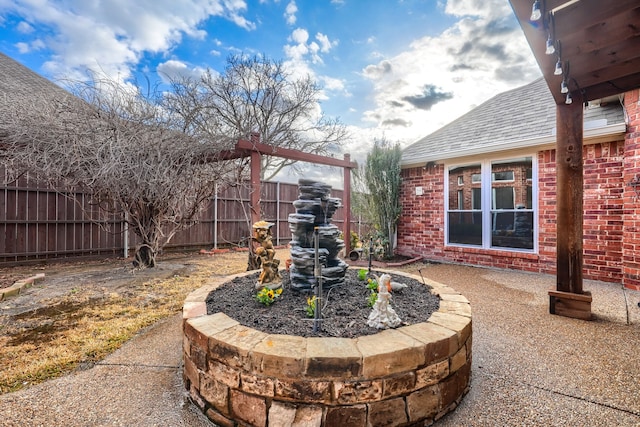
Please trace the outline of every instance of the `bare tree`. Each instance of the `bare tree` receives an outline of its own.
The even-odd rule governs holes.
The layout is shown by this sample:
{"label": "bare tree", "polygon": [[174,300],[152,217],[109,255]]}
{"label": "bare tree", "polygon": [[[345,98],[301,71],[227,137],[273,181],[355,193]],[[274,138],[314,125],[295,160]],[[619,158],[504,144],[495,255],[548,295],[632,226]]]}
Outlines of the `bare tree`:
{"label": "bare tree", "polygon": [[36,173],[58,190],[74,195],[77,189],[105,214],[122,211],[129,226],[143,243],[136,248],[134,265],[155,267],[157,253],[180,230],[193,224],[206,201],[215,194],[215,187],[227,174],[230,163],[214,161],[218,152],[229,145],[204,138],[184,126],[184,120],[163,107],[163,100],[154,90],[144,94],[137,88],[102,79],[87,84],[75,83],[71,90],[75,95],[56,95],[35,98],[27,96],[20,99],[5,96],[0,102],[0,158],[15,173],[27,171]]}
{"label": "bare tree", "polygon": [[[339,146],[348,136],[345,126],[337,120],[327,119],[319,109],[320,89],[310,78],[293,79],[282,63],[260,56],[249,57],[237,55],[228,58],[224,72],[218,75],[208,70],[200,79],[180,78],[172,82],[175,97],[172,108],[182,116],[186,126],[216,137],[224,135],[233,139],[248,138],[253,133],[259,134],[262,143],[326,156],[339,150]],[[277,157],[263,156],[262,179],[270,180],[287,165],[296,169],[295,161]]]}

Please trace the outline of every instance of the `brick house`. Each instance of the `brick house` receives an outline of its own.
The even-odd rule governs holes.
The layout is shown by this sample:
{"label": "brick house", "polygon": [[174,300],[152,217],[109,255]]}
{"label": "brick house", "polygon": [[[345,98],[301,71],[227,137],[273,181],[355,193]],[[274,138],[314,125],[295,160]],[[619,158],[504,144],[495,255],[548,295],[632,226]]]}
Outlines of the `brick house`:
{"label": "brick house", "polygon": [[[406,148],[401,160],[403,181],[401,195],[403,210],[399,221],[397,253],[413,256],[422,256],[430,260],[556,274],[556,172],[555,147],[556,105],[545,81],[541,78],[527,85],[498,95],[442,128]],[[639,89],[591,102],[584,109],[584,179],[583,272],[584,278],[624,284],[628,288],[640,290],[640,256],[635,254],[640,246],[640,219],[640,188],[633,185],[640,170],[640,120]]]}

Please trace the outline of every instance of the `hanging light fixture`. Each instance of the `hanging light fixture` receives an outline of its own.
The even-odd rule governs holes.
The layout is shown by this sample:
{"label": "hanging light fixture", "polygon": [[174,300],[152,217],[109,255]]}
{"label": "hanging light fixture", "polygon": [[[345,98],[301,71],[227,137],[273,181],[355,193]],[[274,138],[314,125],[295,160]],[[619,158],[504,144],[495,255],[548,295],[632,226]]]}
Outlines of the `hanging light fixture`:
{"label": "hanging light fixture", "polygon": [[540,20],[542,16],[540,4],[540,0],[535,0],[532,7],[532,12],[530,18],[530,20],[535,22],[536,21]]}
{"label": "hanging light fixture", "polygon": [[545,53],[548,55],[550,55],[554,54],[556,50],[554,41],[551,36],[551,34],[549,34],[546,44],[546,49]]}
{"label": "hanging light fixture", "polygon": [[561,93],[564,94],[568,93],[569,91],[568,86],[565,80],[563,78],[563,81],[561,83]]}
{"label": "hanging light fixture", "polygon": [[554,75],[562,75],[563,71],[562,67],[562,63],[560,59],[559,57],[557,62],[555,66]]}
{"label": "hanging light fixture", "polygon": [[572,104],[573,101],[570,93],[568,91],[566,96],[565,103],[565,104],[570,105],[568,104]]}

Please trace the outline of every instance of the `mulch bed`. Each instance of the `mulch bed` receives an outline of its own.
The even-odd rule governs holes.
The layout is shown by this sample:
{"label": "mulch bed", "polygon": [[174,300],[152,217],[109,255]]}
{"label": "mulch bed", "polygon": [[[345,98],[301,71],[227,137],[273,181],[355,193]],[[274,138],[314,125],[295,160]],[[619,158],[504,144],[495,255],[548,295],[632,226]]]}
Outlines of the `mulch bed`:
{"label": "mulch bed", "polygon": [[[335,337],[354,338],[359,336],[375,334],[380,330],[367,326],[367,320],[372,309],[367,304],[370,291],[366,286],[366,282],[358,279],[357,270],[349,269],[345,278],[345,284],[324,291],[325,303],[322,309],[323,318],[321,331],[313,332],[313,319],[308,317],[306,312],[307,298],[314,295],[310,292],[303,292],[290,288],[288,272],[282,270],[283,292],[271,306],[265,306],[256,300],[255,284],[258,277],[258,273],[234,279],[210,293],[207,299],[208,314],[223,312],[243,325],[271,334],[283,334],[306,337]],[[439,307],[439,297],[430,293],[430,287],[416,280],[397,275],[392,275],[392,281],[408,284],[408,287],[393,293],[391,305],[405,325],[425,322]],[[373,274],[382,275],[374,270]]]}

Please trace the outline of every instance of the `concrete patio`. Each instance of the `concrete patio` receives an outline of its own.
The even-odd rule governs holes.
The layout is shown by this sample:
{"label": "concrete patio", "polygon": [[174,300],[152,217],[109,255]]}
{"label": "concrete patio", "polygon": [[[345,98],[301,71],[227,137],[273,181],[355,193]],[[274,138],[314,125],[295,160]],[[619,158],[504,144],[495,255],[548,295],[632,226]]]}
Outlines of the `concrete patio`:
{"label": "concrete patio", "polygon": [[[437,426],[579,426],[640,426],[640,292],[629,291],[616,284],[585,281],[584,288],[592,292],[594,320],[589,322],[549,315],[547,290],[554,286],[555,277],[551,276],[462,266],[415,264],[401,268],[454,287],[472,302],[474,335],[471,390],[455,411],[436,422]],[[213,425],[186,399],[181,377],[181,315],[176,315],[143,331],[119,350],[93,367],[17,392],[0,396],[0,426],[209,426]]]}

